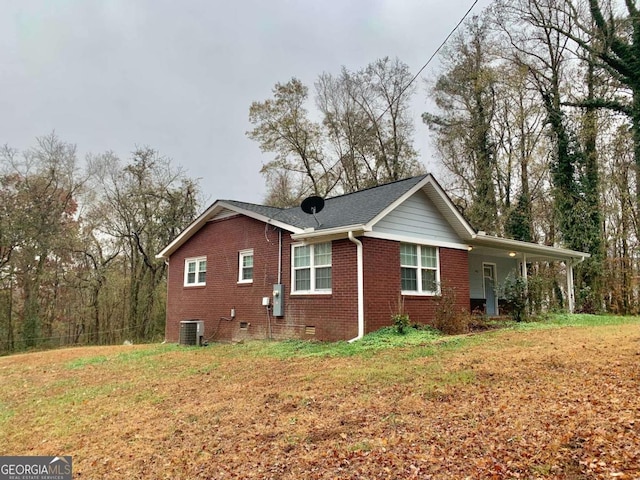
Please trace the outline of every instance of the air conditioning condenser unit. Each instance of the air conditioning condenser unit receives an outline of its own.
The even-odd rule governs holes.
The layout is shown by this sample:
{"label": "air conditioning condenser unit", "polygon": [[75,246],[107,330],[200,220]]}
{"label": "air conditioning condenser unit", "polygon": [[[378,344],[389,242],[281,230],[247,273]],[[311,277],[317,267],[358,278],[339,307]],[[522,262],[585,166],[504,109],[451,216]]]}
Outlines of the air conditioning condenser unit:
{"label": "air conditioning condenser unit", "polygon": [[204,334],[204,321],[200,320],[186,320],[180,322],[179,343],[180,345],[191,346],[200,346],[203,344]]}

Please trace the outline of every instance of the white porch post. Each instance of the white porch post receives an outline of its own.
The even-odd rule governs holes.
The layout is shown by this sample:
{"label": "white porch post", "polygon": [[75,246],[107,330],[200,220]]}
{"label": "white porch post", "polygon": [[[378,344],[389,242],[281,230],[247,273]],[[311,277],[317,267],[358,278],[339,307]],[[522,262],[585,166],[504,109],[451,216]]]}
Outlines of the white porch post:
{"label": "white porch post", "polygon": [[575,304],[574,287],[573,268],[573,264],[570,258],[566,263],[566,273],[567,277],[566,281],[567,285],[567,293],[569,313],[574,313]]}
{"label": "white porch post", "polygon": [[521,267],[521,275],[525,283],[525,287],[527,285],[528,281],[527,263],[527,259],[526,254],[523,254],[522,262]]}

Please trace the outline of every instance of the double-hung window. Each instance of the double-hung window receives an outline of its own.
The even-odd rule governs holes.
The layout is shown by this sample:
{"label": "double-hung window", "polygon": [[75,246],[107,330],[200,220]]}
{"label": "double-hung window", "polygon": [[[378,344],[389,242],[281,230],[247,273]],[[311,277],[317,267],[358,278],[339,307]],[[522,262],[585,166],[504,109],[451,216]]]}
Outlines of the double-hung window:
{"label": "double-hung window", "polygon": [[189,258],[185,260],[184,286],[202,286],[206,285],[206,274],[207,262],[206,257],[200,257],[196,258]]}
{"label": "double-hung window", "polygon": [[239,252],[239,268],[238,283],[249,283],[253,282],[253,272],[254,260],[253,249],[245,250]]}
{"label": "double-hung window", "polygon": [[331,242],[306,245],[292,245],[292,293],[331,293],[332,283],[332,255]]}
{"label": "double-hung window", "polygon": [[439,292],[439,271],[438,248],[430,246],[401,243],[400,248],[401,284],[402,293],[407,294],[416,294],[437,295]]}

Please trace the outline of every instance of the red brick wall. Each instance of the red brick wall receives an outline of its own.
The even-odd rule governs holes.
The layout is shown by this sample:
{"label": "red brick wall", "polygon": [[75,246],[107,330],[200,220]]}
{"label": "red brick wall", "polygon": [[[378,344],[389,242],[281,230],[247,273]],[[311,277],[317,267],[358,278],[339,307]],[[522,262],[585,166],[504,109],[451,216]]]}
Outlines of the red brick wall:
{"label": "red brick wall", "polygon": [[[270,329],[272,338],[309,338],[328,341],[355,337],[357,332],[356,246],[347,240],[334,241],[332,247],[332,295],[291,295],[291,240],[289,232],[282,232],[282,282],[284,286],[285,316],[280,318],[267,317],[266,309],[262,304],[262,297],[272,297],[273,286],[278,280],[278,230],[261,222],[244,216],[235,216],[230,218],[209,222],[171,256],[169,264],[166,339],[172,342],[179,341],[180,321],[194,319],[205,321],[205,338],[222,341],[239,341],[245,339],[268,338]],[[184,287],[185,258],[207,256],[206,287]],[[247,249],[254,249],[254,278],[252,284],[238,284],[238,252]],[[305,334],[305,326],[315,326],[315,335]],[[240,329],[240,321],[249,323],[246,329]],[[237,317],[228,320],[233,307]]]}
{"label": "red brick wall", "polygon": [[[412,323],[429,324],[434,319],[438,297],[410,295],[401,296],[399,256],[399,242],[369,238],[363,238],[364,269],[365,273],[364,283],[365,299],[365,331],[368,333],[391,324],[391,315],[399,311],[399,305],[403,303]],[[462,310],[469,310],[469,292],[467,251],[443,248],[439,248],[440,262],[440,277],[443,287],[455,289],[457,307]]]}
{"label": "red brick wall", "polygon": [[[261,304],[262,297],[272,295],[272,284],[277,282],[278,232],[271,227],[266,228],[264,223],[242,216],[237,216],[208,223],[170,257],[169,270],[166,333],[167,341],[178,341],[180,320],[194,319],[205,320],[205,337],[228,340],[239,339],[249,332],[265,336],[266,310]],[[207,256],[206,287],[184,287],[185,258]],[[238,252],[250,248],[254,249],[254,279],[252,284],[238,284]],[[239,329],[239,322],[252,323],[246,331]],[[232,307],[237,312],[234,321],[222,319],[230,317]]]}
{"label": "red brick wall", "polygon": [[316,327],[316,334],[312,338],[323,341],[331,341],[349,339],[357,336],[357,272],[356,245],[345,239],[332,242],[332,293],[328,295],[321,294],[311,295],[291,295],[291,246],[292,242],[288,234],[283,249],[283,280],[285,284],[286,299],[285,308],[285,321]]}
{"label": "red brick wall", "polygon": [[[244,339],[275,338],[303,338],[329,341],[350,339],[357,335],[357,266],[356,245],[347,239],[332,241],[332,294],[291,295],[291,247],[290,232],[282,231],[282,264],[281,281],[284,285],[284,316],[276,318],[268,315],[261,298],[272,296],[273,286],[278,280],[278,230],[259,221],[239,215],[208,223],[171,256],[169,267],[166,336],[168,341],[175,342],[179,340],[180,321],[194,319],[205,321],[205,338],[217,341],[240,341]],[[400,297],[399,242],[368,238],[361,238],[363,245],[365,308],[365,329],[367,333],[389,325],[393,313],[398,312],[398,302],[402,300],[412,322],[427,324],[433,319],[437,301],[434,297],[414,296]],[[467,251],[440,248],[441,282],[456,289],[459,307],[469,309],[469,293]],[[198,287],[183,286],[185,258],[207,256],[206,286]],[[247,249],[254,249],[254,278],[252,284],[238,284],[238,252]],[[315,327],[315,334],[308,334],[305,327]],[[229,319],[232,307],[236,314],[235,319]],[[249,323],[246,329],[240,329],[240,322]]]}
{"label": "red brick wall", "polygon": [[365,333],[369,333],[382,327],[390,325],[390,316],[398,310],[398,304],[401,300],[400,289],[399,243],[394,241],[376,239],[364,237],[360,239],[363,243],[364,283],[364,303]]}

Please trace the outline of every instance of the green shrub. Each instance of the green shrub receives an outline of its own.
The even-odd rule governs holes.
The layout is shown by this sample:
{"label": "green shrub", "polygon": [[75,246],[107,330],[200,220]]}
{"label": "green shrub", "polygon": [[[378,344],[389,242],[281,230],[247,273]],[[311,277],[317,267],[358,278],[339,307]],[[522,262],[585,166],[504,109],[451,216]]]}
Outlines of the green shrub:
{"label": "green shrub", "polygon": [[391,319],[393,327],[396,333],[401,335],[405,334],[410,326],[410,322],[409,315],[405,310],[404,303],[404,297],[399,294],[396,304],[392,306],[390,306],[391,310]]}
{"label": "green shrub", "polygon": [[527,283],[523,278],[513,272],[508,274],[503,283],[498,286],[498,295],[505,300],[509,313],[513,320],[517,322],[520,322],[527,319],[527,307],[528,303],[527,298]]}
{"label": "green shrub", "polygon": [[399,334],[404,334],[408,328],[410,324],[409,314],[404,313],[399,313],[392,315],[392,320],[395,330]]}

